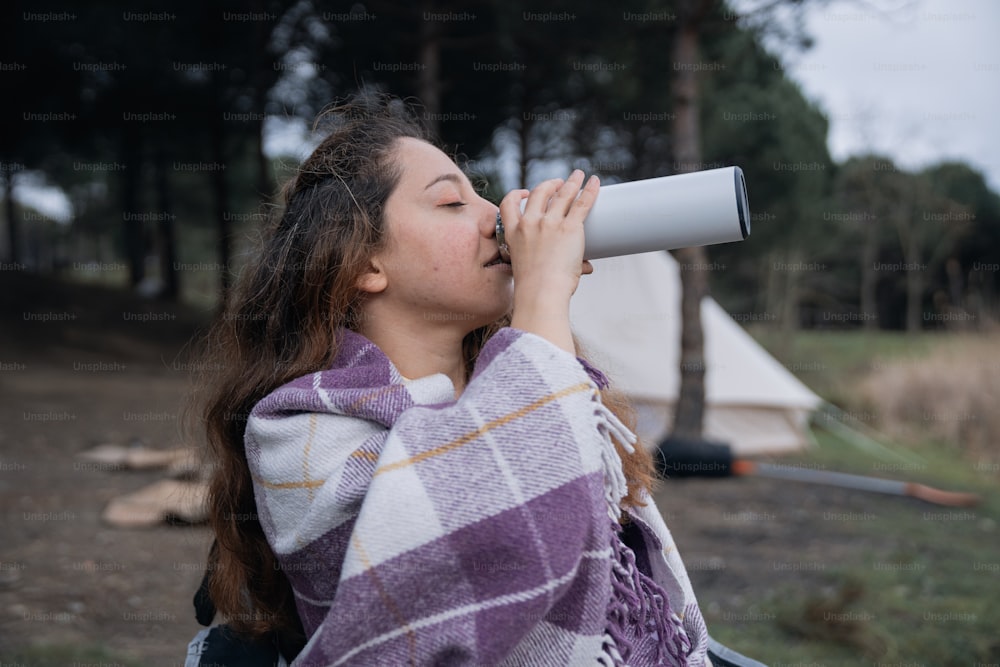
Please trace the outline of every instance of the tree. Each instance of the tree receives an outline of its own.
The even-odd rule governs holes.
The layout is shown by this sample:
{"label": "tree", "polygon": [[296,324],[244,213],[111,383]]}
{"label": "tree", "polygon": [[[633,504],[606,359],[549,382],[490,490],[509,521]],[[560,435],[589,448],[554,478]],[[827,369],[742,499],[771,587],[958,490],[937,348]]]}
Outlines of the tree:
{"label": "tree", "polygon": [[963,310],[982,322],[1000,317],[1000,301],[998,297],[1000,278],[1000,195],[990,189],[981,173],[964,163],[945,162],[927,168],[922,173],[933,192],[962,208],[952,210],[952,216],[942,215],[937,222],[954,229],[954,245],[945,260],[946,270],[943,280],[937,286],[948,297],[949,307]]}
{"label": "tree", "polygon": [[746,243],[710,247],[714,294],[730,311],[745,314],[748,321],[779,322],[787,345],[792,331],[815,316],[817,307],[829,307],[829,298],[842,292],[838,265],[827,256],[832,232],[838,231],[829,221],[830,209],[829,192],[835,167],[826,146],[828,122],[823,112],[805,97],[798,85],[787,77],[781,61],[765,47],[760,32],[742,26],[744,22],[727,13],[729,21],[713,22],[702,45],[704,64],[716,68],[702,78],[702,148],[706,166],[741,165],[747,179],[753,233]]}
{"label": "tree", "polygon": [[[791,2],[771,1],[748,8],[741,18],[726,3],[709,0],[685,0],[674,5],[678,16],[674,47],[674,76],[672,86],[675,99],[672,135],[675,160],[681,172],[703,168],[699,105],[704,98],[697,72],[718,65],[723,73],[728,65],[739,70],[742,59],[729,57],[722,62],[699,63],[699,54],[703,44],[733,45],[754,55],[751,66],[758,69],[751,85],[770,80],[786,90],[793,101],[802,99],[798,89],[784,78],[760,72],[759,63],[775,60],[760,53],[766,36],[793,43],[797,47],[806,47],[810,43],[802,31],[801,10],[805,3],[795,0]],[[702,247],[676,252],[682,268],[682,301],[681,388],[674,421],[674,435],[681,438],[700,439],[704,410],[704,377],[705,365],[700,317],[700,302],[708,293],[707,254]],[[830,160],[825,148],[826,121],[802,104],[791,114],[794,120],[804,120],[799,124],[790,124],[782,117],[782,132],[778,132],[774,123],[765,123],[764,134],[789,134],[796,151],[805,148],[817,157],[815,172],[824,171]],[[826,193],[826,178],[815,173],[805,178],[793,190],[795,197],[786,197],[790,213],[799,217],[804,211],[814,211]],[[784,323],[789,329],[797,324],[798,282],[787,273]],[[768,118],[770,112],[752,104],[743,112]],[[740,35],[752,36],[748,50],[740,40]],[[717,80],[726,77],[705,77],[714,83],[717,91],[723,90]],[[793,267],[801,265],[794,254],[786,264]],[[768,150],[790,142],[779,139]],[[781,12],[783,20],[773,20]]]}
{"label": "tree", "polygon": [[924,175],[899,172],[892,175],[891,180],[897,194],[897,202],[889,218],[897,232],[903,261],[906,301],[905,328],[908,333],[916,333],[922,329],[923,302],[928,281],[928,275],[951,249],[954,236],[947,221],[964,219],[961,207],[939,195],[929,188],[928,180]]}
{"label": "tree", "polygon": [[92,144],[84,120],[86,101],[80,93],[82,82],[89,74],[74,65],[79,59],[75,52],[75,28],[70,21],[44,21],[33,18],[40,13],[27,2],[15,0],[4,5],[4,16],[0,23],[0,60],[3,64],[3,89],[7,102],[0,111],[0,120],[4,128],[0,142],[0,179],[2,179],[9,260],[20,265],[24,234],[15,211],[14,189],[22,173],[35,171],[44,173],[59,166],[71,152]]}
{"label": "tree", "polygon": [[[835,189],[839,220],[843,220],[845,229],[855,230],[841,233],[842,242],[834,244],[843,255],[860,244],[861,258],[858,277],[860,313],[873,316],[864,318],[865,328],[873,328],[877,322],[884,328],[899,327],[913,333],[923,328],[929,292],[956,277],[937,279],[943,266],[948,273],[949,258],[954,260],[961,240],[968,232],[974,215],[969,208],[948,196],[948,175],[957,173],[945,166],[914,173],[898,168],[888,157],[871,155],[850,159],[839,169]],[[953,284],[945,287],[941,293],[951,295],[951,304],[939,303],[935,307],[961,308],[960,288]],[[902,319],[895,316],[898,309],[891,303],[897,299],[903,303]]]}
{"label": "tree", "polygon": [[847,240],[848,248],[838,244],[838,250],[843,253],[852,245],[860,246],[860,258],[858,288],[859,314],[863,316],[863,329],[872,330],[879,325],[877,295],[879,265],[878,258],[884,243],[885,229],[896,202],[883,182],[884,175],[897,169],[892,160],[883,156],[869,156],[849,159],[838,171],[835,188],[836,209],[833,213],[833,221],[840,224],[840,237]]}
{"label": "tree", "polygon": [[[701,303],[709,292],[706,272],[707,254],[703,247],[681,249],[675,252],[681,269],[681,307],[680,386],[673,424],[673,437],[685,439],[701,439],[705,406],[705,367],[703,330],[701,320]],[[673,110],[674,118],[671,130],[674,158],[678,174],[702,170],[698,69],[700,34],[712,5],[711,0],[684,0],[677,3],[678,20],[673,45],[673,75],[671,85],[674,98]]]}

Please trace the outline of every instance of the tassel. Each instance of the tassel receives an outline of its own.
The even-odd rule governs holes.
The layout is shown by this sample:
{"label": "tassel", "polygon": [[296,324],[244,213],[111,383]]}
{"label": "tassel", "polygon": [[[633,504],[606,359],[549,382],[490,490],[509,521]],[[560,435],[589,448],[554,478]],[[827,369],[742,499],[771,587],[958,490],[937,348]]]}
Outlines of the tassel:
{"label": "tassel", "polygon": [[616,667],[624,664],[624,658],[618,650],[615,638],[606,630],[603,638],[602,651],[598,658],[598,663],[605,667]]}
{"label": "tassel", "polygon": [[691,651],[691,643],[683,627],[681,619],[669,608],[666,592],[653,580],[636,568],[634,552],[622,543],[620,535],[621,500],[627,495],[628,489],[620,457],[613,441],[618,441],[626,452],[634,454],[637,437],[600,401],[599,394],[595,392],[595,414],[599,418],[597,427],[602,436],[601,458],[604,469],[604,487],[610,522],[612,592],[607,607],[607,623],[598,663],[602,665],[625,665],[635,649],[631,635],[641,637],[655,635],[657,664],[687,665],[686,656]]}
{"label": "tassel", "polygon": [[605,497],[608,507],[609,516],[616,521],[621,517],[620,501],[628,494],[627,481],[623,472],[621,459],[615,446],[613,438],[617,440],[627,453],[635,453],[634,445],[638,438],[600,401],[599,394],[595,393],[595,415],[599,418],[597,427],[602,436],[602,444],[601,455],[604,472]]}
{"label": "tassel", "polygon": [[653,580],[636,567],[634,553],[622,543],[615,524],[612,536],[612,595],[608,606],[606,635],[612,639],[622,661],[614,664],[625,664],[635,649],[630,635],[641,637],[652,635],[656,637],[656,652],[657,664],[687,665],[686,656],[690,653],[691,643],[680,618],[669,607],[666,592]]}

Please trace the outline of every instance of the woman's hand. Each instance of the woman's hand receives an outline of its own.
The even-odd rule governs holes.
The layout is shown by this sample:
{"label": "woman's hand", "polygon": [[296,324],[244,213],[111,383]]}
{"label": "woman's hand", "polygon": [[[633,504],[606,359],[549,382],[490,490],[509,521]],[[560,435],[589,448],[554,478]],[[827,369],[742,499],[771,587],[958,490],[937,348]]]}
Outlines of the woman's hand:
{"label": "woman's hand", "polygon": [[[514,282],[514,301],[512,326],[541,335],[570,352],[576,353],[569,326],[569,301],[577,286],[581,275],[591,273],[593,269],[589,262],[583,261],[584,241],[583,223],[598,196],[600,181],[593,175],[583,187],[584,173],[576,169],[567,180],[555,179],[543,182],[530,191],[519,190],[509,193],[500,204],[506,239],[510,252]],[[523,214],[519,205],[526,197],[527,201]]]}

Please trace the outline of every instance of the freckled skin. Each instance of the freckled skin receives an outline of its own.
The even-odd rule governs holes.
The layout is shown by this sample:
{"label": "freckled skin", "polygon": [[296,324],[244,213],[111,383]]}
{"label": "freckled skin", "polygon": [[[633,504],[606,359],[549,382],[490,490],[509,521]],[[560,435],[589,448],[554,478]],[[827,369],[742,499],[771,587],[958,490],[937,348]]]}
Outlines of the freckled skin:
{"label": "freckled skin", "polygon": [[[510,272],[484,267],[498,253],[494,236],[497,207],[477,194],[468,179],[445,153],[423,141],[407,138],[399,141],[398,160],[402,174],[398,186],[386,203],[386,220],[389,244],[380,257],[387,279],[387,286],[377,297],[402,316],[424,322],[428,312],[462,315],[470,330],[494,320],[511,308],[512,280]],[[454,176],[429,185],[438,176]]]}
{"label": "freckled skin", "polygon": [[466,369],[462,340],[470,332],[511,312],[511,326],[544,338],[567,351],[576,353],[569,323],[569,300],[582,274],[593,271],[583,259],[583,221],[597,197],[600,181],[592,177],[585,186],[583,171],[575,170],[568,179],[550,179],[530,190],[512,190],[500,202],[512,264],[499,262],[499,247],[495,236],[498,207],[479,196],[453,160],[437,148],[419,139],[403,138],[396,142],[394,159],[401,177],[385,205],[386,246],[370,260],[370,266],[357,281],[364,294],[361,333],[381,348],[404,376],[414,378],[441,372],[451,379],[459,396],[464,388]]}

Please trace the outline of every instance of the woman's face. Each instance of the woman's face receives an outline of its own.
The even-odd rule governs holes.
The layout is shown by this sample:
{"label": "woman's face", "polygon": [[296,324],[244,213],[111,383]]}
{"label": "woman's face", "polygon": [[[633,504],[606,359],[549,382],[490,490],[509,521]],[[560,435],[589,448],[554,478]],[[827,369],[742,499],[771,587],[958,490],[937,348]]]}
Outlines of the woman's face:
{"label": "woman's face", "polygon": [[373,296],[381,300],[382,313],[387,306],[390,314],[432,325],[463,328],[469,331],[495,320],[510,309],[512,297],[512,273],[509,265],[500,262],[495,230],[497,207],[477,194],[467,177],[445,153],[428,143],[414,138],[402,138],[396,144],[396,161],[402,177],[387,201],[385,211],[387,245],[373,260],[384,276],[384,286]]}

